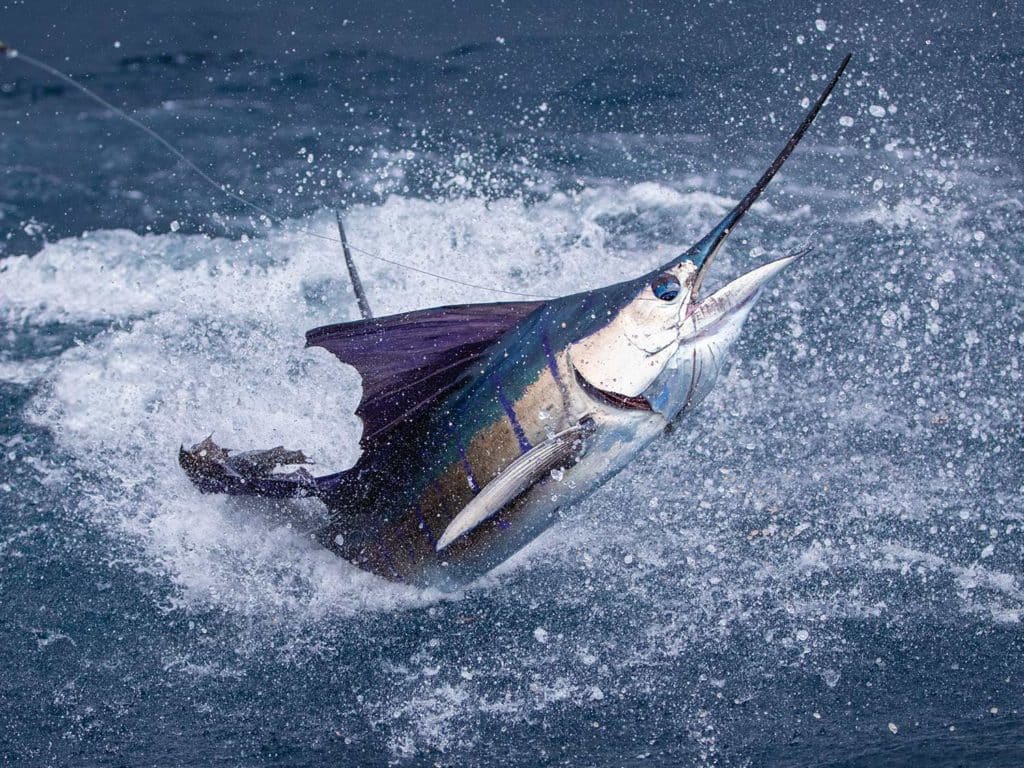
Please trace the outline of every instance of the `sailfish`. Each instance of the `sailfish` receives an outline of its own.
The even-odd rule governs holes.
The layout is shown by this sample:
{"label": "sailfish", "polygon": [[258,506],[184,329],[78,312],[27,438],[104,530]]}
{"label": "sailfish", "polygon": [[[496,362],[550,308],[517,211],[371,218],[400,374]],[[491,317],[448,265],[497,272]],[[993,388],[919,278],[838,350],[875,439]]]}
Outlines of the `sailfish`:
{"label": "sailfish", "polygon": [[303,465],[310,462],[302,452],[278,448],[233,454],[208,439],[178,453],[180,464],[200,491],[276,498],[317,497],[327,506],[329,519],[315,535],[323,545],[362,568],[394,581],[451,590],[466,585],[505,561],[557,521],[564,510],[592,493],[705,398],[722,370],[726,354],[765,287],[800,255],[787,255],[753,269],[704,298],[700,291],[719,250],[809,129],[851,59],[848,54],[768,169],[718,224],[687,251],[645,275],[612,285],[548,300],[456,305],[373,318],[362,299],[363,320],[319,327],[306,333],[307,346],[323,347],[362,376],[362,398],[355,412],[362,419],[361,456],[351,469],[315,478]]}

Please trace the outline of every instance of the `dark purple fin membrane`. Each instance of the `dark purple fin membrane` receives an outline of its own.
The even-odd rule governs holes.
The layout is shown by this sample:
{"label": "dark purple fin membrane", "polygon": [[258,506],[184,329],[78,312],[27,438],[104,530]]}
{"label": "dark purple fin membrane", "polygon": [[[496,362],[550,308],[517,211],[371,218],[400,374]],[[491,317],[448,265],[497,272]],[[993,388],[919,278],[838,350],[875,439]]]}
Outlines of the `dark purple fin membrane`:
{"label": "dark purple fin membrane", "polygon": [[230,451],[217,446],[209,437],[187,450],[182,446],[179,451],[179,463],[193,483],[204,493],[224,493],[234,495],[251,495],[272,498],[289,498],[303,496],[318,495],[317,480],[303,467],[288,473],[276,473],[272,470],[280,466],[311,463],[301,451],[293,451],[280,447],[259,451],[250,451],[231,455]]}
{"label": "dark purple fin membrane", "polygon": [[363,420],[364,428],[361,445],[367,449],[385,433],[455,387],[468,367],[483,355],[494,342],[541,306],[544,302],[509,302],[442,307],[369,320],[325,326],[307,332],[307,346],[322,346],[346,364],[354,366],[362,377],[363,395],[356,412]]}

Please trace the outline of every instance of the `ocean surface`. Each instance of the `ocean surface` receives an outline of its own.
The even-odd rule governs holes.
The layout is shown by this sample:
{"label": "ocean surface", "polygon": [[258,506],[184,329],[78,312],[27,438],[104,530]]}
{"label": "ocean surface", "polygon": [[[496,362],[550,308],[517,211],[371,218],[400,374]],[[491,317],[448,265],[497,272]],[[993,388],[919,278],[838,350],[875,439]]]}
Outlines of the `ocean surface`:
{"label": "ocean surface", "polygon": [[[98,9],[47,1],[0,3],[0,38],[72,75],[170,140],[214,178],[267,212],[266,217],[213,190],[159,144],[64,84],[16,60],[0,59],[0,761],[2,766],[1024,766],[1024,152],[1024,22],[1016,2],[981,2],[959,12],[923,3],[520,4],[284,3],[181,2]],[[809,243],[815,248],[760,301],[731,355],[732,366],[702,408],[511,562],[461,593],[447,595],[384,583],[320,549],[307,536],[324,514],[315,502],[249,504],[197,493],[176,465],[176,450],[212,433],[227,447],[301,447],[326,473],[357,459],[359,377],[321,350],[303,350],[305,329],[358,316],[338,247],[328,241],[340,208],[376,313],[507,298],[486,288],[552,296],[633,277],[690,246],[748,190],[848,50],[852,67],[803,144],[731,239],[711,278],[716,283]],[[486,287],[471,289],[373,259],[367,252]]]}

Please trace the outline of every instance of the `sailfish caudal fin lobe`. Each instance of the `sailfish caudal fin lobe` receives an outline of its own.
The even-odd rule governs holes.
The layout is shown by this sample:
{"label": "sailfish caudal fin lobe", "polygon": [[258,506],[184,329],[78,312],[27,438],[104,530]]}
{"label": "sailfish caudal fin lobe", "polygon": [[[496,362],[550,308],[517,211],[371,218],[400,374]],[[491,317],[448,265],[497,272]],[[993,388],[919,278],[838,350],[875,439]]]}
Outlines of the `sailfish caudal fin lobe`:
{"label": "sailfish caudal fin lobe", "polygon": [[301,466],[292,472],[282,473],[273,472],[277,467],[309,464],[307,457],[300,451],[294,451],[279,447],[267,450],[249,451],[235,454],[215,444],[211,435],[190,449],[179,449],[179,464],[193,483],[204,493],[225,493],[231,495],[253,495],[271,498],[289,498],[319,494],[315,478]]}

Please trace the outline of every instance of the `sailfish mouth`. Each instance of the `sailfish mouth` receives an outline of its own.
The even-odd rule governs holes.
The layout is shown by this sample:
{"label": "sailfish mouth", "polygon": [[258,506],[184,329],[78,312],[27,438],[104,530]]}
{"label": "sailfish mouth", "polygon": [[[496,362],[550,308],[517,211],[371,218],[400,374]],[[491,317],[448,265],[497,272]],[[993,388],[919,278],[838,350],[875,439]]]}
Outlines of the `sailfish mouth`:
{"label": "sailfish mouth", "polygon": [[584,392],[593,400],[604,403],[618,409],[648,411],[653,410],[648,400],[642,396],[628,396],[608,390],[601,389],[590,382],[579,372],[575,365],[571,365],[577,383]]}
{"label": "sailfish mouth", "polygon": [[686,324],[690,327],[684,329],[687,333],[682,339],[683,344],[715,335],[736,316],[745,314],[753,305],[766,285],[788,266],[810,252],[812,248],[808,247],[800,251],[786,256],[758,267],[733,280],[702,301],[691,304],[687,310]]}

